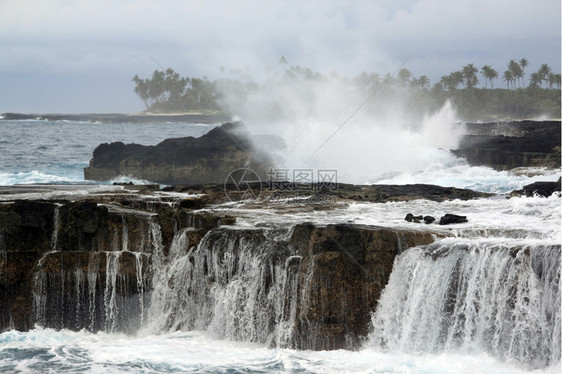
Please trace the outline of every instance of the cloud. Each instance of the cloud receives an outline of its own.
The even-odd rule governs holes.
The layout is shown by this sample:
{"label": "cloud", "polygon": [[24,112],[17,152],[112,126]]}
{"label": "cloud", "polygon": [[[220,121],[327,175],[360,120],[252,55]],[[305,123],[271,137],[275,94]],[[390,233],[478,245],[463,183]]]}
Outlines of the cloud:
{"label": "cloud", "polygon": [[164,66],[173,68],[184,75],[217,77],[220,67],[245,69],[258,77],[277,64],[280,57],[285,56],[291,64],[306,66],[324,73],[336,71],[347,76],[368,70],[383,73],[394,71],[409,55],[414,55],[407,67],[417,75],[427,74],[434,80],[468,63],[496,65],[500,71],[509,59],[525,57],[531,62],[529,69],[535,69],[533,64],[548,63],[555,67],[560,66],[560,2],[548,0],[497,0],[493,1],[407,0],[387,2],[334,0],[320,1],[275,0],[271,1],[244,0],[240,1],[159,1],[137,0],[64,1],[2,0],[0,6],[0,75],[37,73],[73,76],[105,71],[112,76],[122,75],[124,81],[136,73],[146,76],[158,67],[148,53]]}

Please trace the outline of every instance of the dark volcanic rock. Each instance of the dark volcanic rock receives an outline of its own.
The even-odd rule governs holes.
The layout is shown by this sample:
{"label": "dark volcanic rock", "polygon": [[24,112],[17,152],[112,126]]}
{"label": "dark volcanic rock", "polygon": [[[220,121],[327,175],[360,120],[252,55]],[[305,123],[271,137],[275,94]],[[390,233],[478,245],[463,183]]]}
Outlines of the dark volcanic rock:
{"label": "dark volcanic rock", "polygon": [[469,222],[468,221],[466,217],[467,216],[463,216],[452,214],[445,214],[444,216],[440,218],[439,225],[444,225]]}
{"label": "dark volcanic rock", "polygon": [[559,168],[561,157],[560,149],[561,143],[561,128],[560,121],[544,121],[540,122],[530,121],[521,121],[519,122],[475,124],[467,124],[467,134],[462,137],[458,149],[451,151],[456,155],[466,158],[471,165],[482,165],[491,167],[497,170],[507,170],[519,167],[540,167]]}
{"label": "dark volcanic rock", "polygon": [[415,216],[411,213],[408,213],[405,218],[406,221],[410,222],[414,222],[418,223],[423,219],[423,215]]}
{"label": "dark volcanic rock", "polygon": [[435,220],[435,218],[431,216],[424,216],[423,219],[426,224],[430,224],[434,222]]}
{"label": "dark volcanic rock", "polygon": [[85,180],[109,180],[121,175],[147,180],[163,184],[191,184],[224,183],[229,173],[239,168],[248,167],[255,171],[262,176],[266,176],[266,170],[272,166],[270,158],[254,146],[249,133],[244,125],[240,123],[227,123],[198,138],[190,137],[171,139],[167,139],[155,146],[146,146],[135,144],[124,144],[120,142],[100,145],[94,151],[90,166],[84,169]]}
{"label": "dark volcanic rock", "polygon": [[295,227],[289,243],[302,258],[299,273],[301,287],[308,287],[306,299],[299,303],[297,326],[299,331],[294,338],[294,347],[300,349],[357,349],[368,334],[371,317],[381,293],[391,273],[395,256],[410,247],[431,243],[435,240],[430,233],[346,224],[330,225],[324,227],[311,224],[300,224]]}
{"label": "dark volcanic rock", "polygon": [[511,192],[510,196],[517,196],[524,195],[530,197],[537,195],[543,197],[548,197],[556,192],[561,193],[561,183],[560,179],[556,182],[537,182],[524,186],[523,189]]}
{"label": "dark volcanic rock", "polygon": [[[37,324],[45,327],[129,332],[136,331],[145,318],[157,273],[164,266],[177,266],[182,263],[190,271],[199,271],[191,279],[183,278],[179,272],[160,286],[177,281],[179,296],[201,303],[202,318],[208,318],[214,302],[222,303],[230,300],[213,299],[218,286],[227,289],[240,287],[236,297],[242,297],[254,286],[261,303],[249,305],[241,298],[238,303],[254,310],[237,309],[234,324],[241,323],[236,316],[263,315],[267,324],[252,327],[262,338],[251,340],[266,343],[278,328],[277,323],[291,323],[284,346],[303,349],[357,349],[369,333],[371,315],[391,273],[395,257],[408,248],[431,243],[435,240],[435,233],[369,226],[341,224],[321,226],[305,222],[278,232],[268,228],[231,228],[221,225],[234,223],[236,218],[209,212],[194,212],[186,208],[199,205],[150,201],[144,196],[137,198],[107,194],[74,201],[15,201],[0,203],[0,331],[13,328],[26,330]],[[171,325],[177,319],[192,316],[185,310],[196,306],[180,303],[177,311],[169,315]],[[243,283],[253,277],[259,283]],[[241,338],[248,331],[244,328],[239,331]]]}
{"label": "dark volcanic rock", "polygon": [[343,199],[372,202],[407,201],[418,199],[425,199],[438,202],[457,199],[466,200],[491,196],[491,194],[465,189],[450,187],[443,187],[435,185],[421,184],[399,185],[372,185],[364,186],[360,185],[338,184],[337,190],[324,193]]}
{"label": "dark volcanic rock", "polygon": [[[177,230],[189,227],[189,244],[194,247],[208,231],[223,223],[234,223],[234,218],[214,215],[210,213],[194,213],[181,207],[172,209],[168,203],[152,203],[149,211],[127,208],[127,201],[121,206],[109,208],[98,201],[88,200],[75,202],[63,201],[27,201],[0,202],[0,332],[8,329],[29,330],[36,322],[46,327],[97,330],[111,330],[106,322],[109,318],[106,312],[108,292],[112,293],[115,286],[115,306],[121,309],[121,319],[114,321],[120,332],[138,328],[141,295],[151,287],[153,254],[156,249],[166,254]],[[101,201],[116,200],[115,196],[100,197]],[[143,199],[139,199],[139,204],[147,204]]]}

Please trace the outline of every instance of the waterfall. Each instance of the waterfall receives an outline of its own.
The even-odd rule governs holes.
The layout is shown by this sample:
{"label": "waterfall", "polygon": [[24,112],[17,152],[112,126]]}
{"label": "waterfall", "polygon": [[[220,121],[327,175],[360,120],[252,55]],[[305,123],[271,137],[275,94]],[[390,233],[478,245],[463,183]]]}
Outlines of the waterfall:
{"label": "waterfall", "polygon": [[1,225],[0,226],[0,278],[0,285],[2,285],[6,282],[7,274],[5,271],[1,271],[6,268],[8,259],[7,256],[7,252],[4,247],[4,236]]}
{"label": "waterfall", "polygon": [[121,250],[126,251],[128,250],[128,230],[127,221],[125,216],[121,216],[122,220],[122,239]]}
{"label": "waterfall", "polygon": [[109,332],[113,332],[115,329],[119,312],[119,307],[117,303],[117,281],[119,270],[119,260],[122,252],[106,252],[106,273],[104,297],[105,321],[105,331]]}
{"label": "waterfall", "polygon": [[431,245],[409,249],[396,258],[393,271],[372,318],[373,330],[370,339],[372,344],[384,350],[408,352],[432,352],[457,351],[470,353],[484,351],[508,362],[522,363],[529,368],[541,368],[560,360],[561,325],[560,320],[560,244],[533,244],[523,245],[518,242],[506,240],[465,242],[454,239],[447,239]]}
{"label": "waterfall", "polygon": [[89,256],[87,270],[88,294],[88,300],[87,298],[88,306],[88,319],[89,319],[87,327],[90,331],[95,331],[95,327],[97,310],[97,290],[99,286],[98,283],[98,276],[100,265],[100,257],[95,253],[90,253]]}
{"label": "waterfall", "polygon": [[135,258],[135,269],[137,286],[139,298],[140,310],[140,328],[143,328],[144,324],[145,315],[144,308],[145,300],[144,296],[145,288],[145,284],[143,268],[143,253],[139,252],[134,252]]}
{"label": "waterfall", "polygon": [[56,251],[57,249],[58,236],[60,228],[60,210],[61,204],[57,204],[55,207],[53,215],[53,231],[51,237],[51,251]]}
{"label": "waterfall", "polygon": [[51,250],[44,253],[38,262],[33,281],[33,300],[34,322],[44,327],[67,328],[75,330],[86,329],[91,331],[122,332],[136,332],[144,323],[148,300],[144,292],[151,287],[151,279],[150,258],[154,258],[156,264],[160,264],[163,254],[161,230],[157,220],[150,216],[139,216],[135,217],[145,230],[134,229],[135,236],[131,241],[126,215],[120,215],[120,226],[112,226],[107,242],[109,248],[97,246],[98,251],[66,251],[58,249],[57,240],[60,223],[59,207],[57,206],[53,218],[53,232],[51,236]]}
{"label": "waterfall", "polygon": [[204,330],[212,336],[234,340],[265,343],[278,346],[288,346],[292,338],[292,332],[297,316],[298,288],[298,269],[302,257],[290,254],[287,247],[267,238],[261,230],[247,230],[215,229],[208,233],[197,247],[189,248],[188,229],[182,231],[175,237],[167,260],[155,275],[149,313],[152,332],[184,330]]}

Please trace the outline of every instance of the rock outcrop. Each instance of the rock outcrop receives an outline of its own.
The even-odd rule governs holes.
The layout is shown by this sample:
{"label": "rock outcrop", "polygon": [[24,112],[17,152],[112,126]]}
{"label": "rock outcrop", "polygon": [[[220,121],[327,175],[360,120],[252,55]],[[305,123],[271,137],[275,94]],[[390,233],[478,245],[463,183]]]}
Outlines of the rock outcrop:
{"label": "rock outcrop", "polygon": [[267,155],[256,148],[252,142],[251,137],[244,125],[238,123],[227,123],[198,138],[191,137],[167,139],[155,146],[147,146],[135,144],[126,144],[119,142],[99,145],[94,151],[89,167],[84,169],[85,180],[95,180],[108,181],[121,175],[163,184],[191,184],[224,183],[230,173],[235,170],[246,166],[265,176],[267,169],[273,165]]}
{"label": "rock outcrop", "polygon": [[462,137],[458,149],[451,151],[456,155],[466,158],[471,165],[482,165],[491,167],[497,170],[508,170],[519,167],[539,167],[560,168],[561,164],[561,125],[560,121],[521,121],[517,122],[500,123],[467,124],[467,134]]}
{"label": "rock outcrop", "polygon": [[428,232],[420,232],[354,225],[331,225],[320,227],[310,224],[302,224],[295,227],[289,243],[303,259],[299,271],[301,279],[298,290],[304,297],[298,301],[296,327],[299,332],[294,338],[294,347],[301,349],[356,349],[360,346],[361,340],[367,336],[372,311],[374,311],[381,293],[388,281],[395,257],[406,249],[414,246],[432,243],[435,238]]}
{"label": "rock outcrop", "polygon": [[525,196],[532,197],[536,195],[542,197],[549,197],[556,192],[561,193],[561,182],[560,177],[557,182],[535,182],[529,185],[525,185],[522,189],[518,190],[512,191],[510,195],[513,196],[519,196],[523,195]]}
{"label": "rock outcrop", "polygon": [[182,199],[124,193],[81,197],[73,201],[64,199],[3,201],[0,208],[0,330],[12,329],[27,330],[38,324],[46,327],[109,332],[132,332],[151,325],[162,331],[197,328],[210,330],[227,338],[304,349],[357,348],[368,333],[371,314],[391,272],[395,256],[410,247],[432,243],[435,237],[433,232],[344,224],[322,226],[302,222],[292,227],[236,227],[235,217],[190,209],[206,204],[199,198]]}
{"label": "rock outcrop", "polygon": [[[141,308],[138,297],[142,289],[149,290],[151,285],[151,272],[154,251],[161,251],[164,256],[177,228],[190,227],[190,242],[195,246],[206,232],[224,222],[233,222],[232,218],[207,214],[193,214],[187,209],[177,208],[173,209],[166,203],[152,202],[150,210],[132,209],[120,204],[106,202],[113,195],[93,200],[84,200],[73,202],[64,200],[46,201],[15,201],[0,204],[0,301],[0,330],[11,328],[26,330],[38,323],[48,327],[80,329],[102,330],[110,323],[136,323],[135,316]],[[109,310],[121,310],[120,319],[115,321]],[[113,300],[107,299],[108,294],[113,294]]]}

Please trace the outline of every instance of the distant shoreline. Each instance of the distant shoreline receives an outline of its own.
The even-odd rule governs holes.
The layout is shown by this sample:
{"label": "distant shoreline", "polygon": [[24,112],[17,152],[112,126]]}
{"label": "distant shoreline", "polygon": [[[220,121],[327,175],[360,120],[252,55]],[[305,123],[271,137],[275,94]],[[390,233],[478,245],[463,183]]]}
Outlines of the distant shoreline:
{"label": "distant shoreline", "polygon": [[96,113],[74,114],[66,114],[52,113],[48,114],[28,113],[4,113],[0,114],[0,120],[36,120],[59,121],[65,120],[70,121],[100,122],[105,123],[134,123],[157,122],[185,122],[190,123],[219,124],[232,120],[229,115],[218,113],[184,112],[164,113],[142,112],[134,114],[112,113]]}

